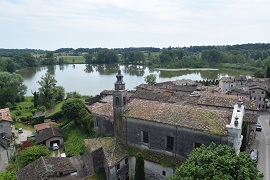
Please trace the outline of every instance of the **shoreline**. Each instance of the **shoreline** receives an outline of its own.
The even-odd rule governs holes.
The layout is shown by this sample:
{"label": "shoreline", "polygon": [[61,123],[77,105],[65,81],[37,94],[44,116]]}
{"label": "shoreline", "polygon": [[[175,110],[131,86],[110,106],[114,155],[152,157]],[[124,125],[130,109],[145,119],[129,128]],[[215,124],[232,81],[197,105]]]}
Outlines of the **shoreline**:
{"label": "shoreline", "polygon": [[155,70],[166,71],[176,71],[191,70],[199,70],[203,71],[208,70],[206,71],[211,70],[218,70],[220,69],[208,68],[186,68],[172,69],[159,68],[155,68]]}

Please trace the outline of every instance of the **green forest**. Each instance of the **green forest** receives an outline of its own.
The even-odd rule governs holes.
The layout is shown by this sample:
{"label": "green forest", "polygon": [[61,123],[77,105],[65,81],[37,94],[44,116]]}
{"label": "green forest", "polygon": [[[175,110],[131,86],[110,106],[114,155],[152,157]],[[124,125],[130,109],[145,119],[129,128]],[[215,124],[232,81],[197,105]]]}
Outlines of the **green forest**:
{"label": "green forest", "polygon": [[116,63],[121,64],[135,64],[144,65],[156,68],[167,68],[171,69],[180,68],[207,68],[211,67],[222,68],[231,68],[249,70],[254,70],[257,77],[261,77],[265,76],[266,67],[270,65],[270,44],[258,43],[256,44],[228,45],[224,46],[201,46],[179,47],[156,48],[152,47],[145,47],[115,48],[111,49],[103,48],[80,48],[76,49],[70,48],[62,48],[52,51],[29,49],[0,49],[0,71],[14,72],[18,69],[43,65],[51,65],[71,63],[102,64]]}

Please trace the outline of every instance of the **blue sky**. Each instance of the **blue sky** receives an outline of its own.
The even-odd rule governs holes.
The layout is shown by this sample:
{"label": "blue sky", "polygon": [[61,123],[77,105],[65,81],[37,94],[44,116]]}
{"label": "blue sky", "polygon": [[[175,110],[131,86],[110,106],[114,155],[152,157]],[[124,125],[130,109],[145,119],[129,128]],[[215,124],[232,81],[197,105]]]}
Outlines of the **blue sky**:
{"label": "blue sky", "polygon": [[228,45],[250,43],[268,43],[270,40],[270,0],[0,0],[0,48],[27,48],[51,50],[66,47],[78,48],[83,47],[93,48],[98,47],[114,48],[135,47],[181,47],[195,45]]}

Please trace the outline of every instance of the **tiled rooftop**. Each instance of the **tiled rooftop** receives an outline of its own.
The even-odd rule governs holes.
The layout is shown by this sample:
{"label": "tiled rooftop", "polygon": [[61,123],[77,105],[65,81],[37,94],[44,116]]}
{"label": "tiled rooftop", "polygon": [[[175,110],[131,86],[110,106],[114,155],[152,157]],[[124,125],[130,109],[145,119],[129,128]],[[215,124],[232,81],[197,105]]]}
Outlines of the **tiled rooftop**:
{"label": "tiled rooftop", "polygon": [[43,142],[53,137],[64,137],[64,133],[63,132],[59,127],[49,127],[51,128],[47,128],[43,130],[38,133],[36,133],[36,142],[34,143],[38,144]]}
{"label": "tiled rooftop", "polygon": [[96,114],[109,117],[113,117],[113,103],[111,102],[107,103],[103,103],[98,102],[94,103],[95,104],[88,106],[90,105],[86,105],[86,107],[92,114]]}
{"label": "tiled rooftop", "polygon": [[258,110],[255,104],[255,102],[247,98],[234,95],[229,95],[217,93],[213,93],[206,92],[202,93],[200,98],[198,102],[198,105],[206,105],[220,107],[232,107],[236,104],[240,97],[244,104],[246,108],[246,109],[253,110]]}
{"label": "tiled rooftop", "polygon": [[37,131],[43,130],[47,128],[54,127],[58,126],[57,125],[57,123],[55,122],[47,122],[43,123],[34,125],[34,129]]}
{"label": "tiled rooftop", "polygon": [[246,76],[230,76],[228,77],[222,77],[220,80],[220,81],[227,82],[244,81],[248,81],[247,80]]}
{"label": "tiled rooftop", "polygon": [[12,122],[12,116],[11,116],[9,108],[3,108],[5,109],[0,109],[1,116],[0,117],[0,121],[2,121],[3,120]]}
{"label": "tiled rooftop", "polygon": [[17,172],[17,179],[20,180],[32,180],[43,179],[47,179],[46,177],[54,179],[62,179],[59,177],[59,173],[65,173],[63,172],[72,173],[77,171],[68,158],[58,157],[40,157],[40,158],[31,163]]}
{"label": "tiled rooftop", "polygon": [[137,99],[134,99],[130,104],[128,109],[125,114],[126,117],[128,117],[150,121],[166,124],[177,125],[181,127],[193,129],[203,131],[212,134],[225,135],[227,132],[225,128],[226,124],[229,123],[232,113],[230,112],[212,110],[204,109],[198,107],[190,106],[186,106],[167,103],[163,103],[154,101],[150,101]]}
{"label": "tiled rooftop", "polygon": [[103,148],[105,159],[109,166],[111,166],[117,163],[129,155],[128,154],[121,146],[121,143],[117,140],[115,138],[109,137],[104,137],[106,138],[101,138],[85,139],[84,142],[86,148],[91,152],[98,150],[99,148]]}

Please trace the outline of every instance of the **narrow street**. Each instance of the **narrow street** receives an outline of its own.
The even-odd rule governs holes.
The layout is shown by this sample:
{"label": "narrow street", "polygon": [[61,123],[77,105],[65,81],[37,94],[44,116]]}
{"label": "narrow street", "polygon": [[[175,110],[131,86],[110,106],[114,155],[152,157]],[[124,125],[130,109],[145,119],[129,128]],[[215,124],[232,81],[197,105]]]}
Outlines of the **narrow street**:
{"label": "narrow street", "polygon": [[258,168],[264,175],[264,180],[270,180],[270,172],[269,168],[270,160],[269,158],[270,154],[270,131],[269,121],[270,115],[269,113],[264,113],[259,117],[258,121],[262,126],[262,131],[256,131],[256,138],[252,146],[251,147],[255,149],[255,148],[259,150]]}

